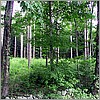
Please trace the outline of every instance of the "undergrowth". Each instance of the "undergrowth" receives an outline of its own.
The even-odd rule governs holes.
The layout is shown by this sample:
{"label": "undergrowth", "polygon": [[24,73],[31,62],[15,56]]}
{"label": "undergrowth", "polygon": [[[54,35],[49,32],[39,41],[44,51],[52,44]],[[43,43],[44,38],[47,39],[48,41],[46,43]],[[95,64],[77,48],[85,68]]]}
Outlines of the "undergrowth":
{"label": "undergrowth", "polygon": [[[54,64],[54,71],[51,72],[50,67],[50,65],[46,66],[45,65],[45,59],[32,59],[31,62],[31,66],[29,70],[28,65],[27,67],[28,63],[27,59],[23,58],[24,59],[18,58],[12,58],[10,61],[10,80],[9,82],[10,90],[9,94],[28,94],[39,95],[37,94],[43,95],[42,98],[59,99],[64,99],[71,98],[75,99],[82,98],[90,98],[88,99],[94,98],[95,100],[95,96],[88,92],[90,88],[90,86],[95,77],[94,73],[95,63],[95,59],[85,61],[80,59],[78,59],[78,63],[76,59],[65,59],[60,60],[58,64]],[[58,91],[62,91],[67,89],[72,89],[71,93],[70,91],[64,96],[58,94]]]}

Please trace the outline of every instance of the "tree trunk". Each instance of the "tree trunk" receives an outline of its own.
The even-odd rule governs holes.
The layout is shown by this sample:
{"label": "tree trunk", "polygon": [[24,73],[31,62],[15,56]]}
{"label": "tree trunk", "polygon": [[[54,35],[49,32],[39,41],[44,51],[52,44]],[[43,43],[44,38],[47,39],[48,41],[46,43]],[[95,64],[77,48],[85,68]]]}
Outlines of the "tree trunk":
{"label": "tree trunk", "polygon": [[1,28],[1,48],[3,45],[3,40],[4,28]]}
{"label": "tree trunk", "polygon": [[21,34],[21,58],[23,58],[23,34]]}
{"label": "tree trunk", "polygon": [[46,66],[48,66],[48,51],[46,54]]}
{"label": "tree trunk", "polygon": [[1,65],[2,69],[3,72],[1,73],[3,74],[2,79],[3,77],[2,93],[1,92],[2,98],[4,98],[8,95],[9,91],[9,74],[10,60],[10,42],[11,28],[12,17],[13,7],[14,1],[7,1],[5,9],[4,22],[4,35],[3,40],[2,55],[2,67]]}
{"label": "tree trunk", "polygon": [[15,41],[14,52],[14,57],[16,57],[16,35],[15,37]]}
{"label": "tree trunk", "polygon": [[[93,55],[93,47],[92,34],[92,17],[93,16],[91,16],[90,28],[90,58],[91,60],[91,56]],[[91,3],[91,15],[94,14],[93,13],[94,1],[92,5],[92,1]]]}
{"label": "tree trunk", "polygon": [[34,22],[34,32],[33,36],[34,44],[32,53],[32,57],[35,58],[35,20]]}
{"label": "tree trunk", "polygon": [[50,28],[49,26],[50,30],[50,60],[51,70],[55,69],[53,67],[53,50],[52,37],[52,1],[49,1],[49,11],[50,23]]}
{"label": "tree trunk", "polygon": [[26,31],[27,37],[26,36],[27,42],[27,60],[28,58],[28,37],[29,39],[28,35],[29,37],[28,31],[28,27],[26,27]]}
{"label": "tree trunk", "polygon": [[[71,48],[71,58],[73,58],[73,54],[72,47]],[[72,34],[70,37],[70,38],[72,44]]]}
{"label": "tree trunk", "polygon": [[100,86],[97,87],[96,83],[100,84],[99,83],[99,1],[97,1],[97,28],[96,41],[96,59],[95,72],[95,76],[97,76],[97,78],[93,80],[92,85],[91,83],[92,88],[91,91],[93,95],[96,95],[98,92],[99,88],[98,87]]}
{"label": "tree trunk", "polygon": [[86,26],[84,34],[85,46],[85,58],[86,60],[89,56],[89,51],[88,38],[88,34],[87,23],[87,19],[86,21]]}
{"label": "tree trunk", "polygon": [[31,41],[30,43],[31,37],[31,26],[29,24],[28,29],[28,34],[27,32],[28,36],[26,37],[28,37],[27,50],[28,63],[28,67],[30,68],[30,64],[31,56]]}
{"label": "tree trunk", "polygon": [[33,46],[33,58],[35,58],[35,46]]}
{"label": "tree trunk", "polygon": [[78,58],[78,36],[76,31],[76,55]]}
{"label": "tree trunk", "polygon": [[[57,53],[56,64],[58,64],[59,56],[59,47],[57,47],[56,50],[57,50],[56,53]],[[58,25],[58,18],[57,19],[56,23],[57,35],[58,37],[59,33],[59,25],[58,27],[59,23]],[[57,17],[58,17],[59,13],[59,0],[58,2],[58,6],[57,13]]]}
{"label": "tree trunk", "polygon": [[[74,17],[75,29],[76,41],[76,57],[78,57],[78,33],[76,20]],[[77,67],[77,72],[79,72],[79,69],[78,58],[76,59],[77,61],[76,63]],[[80,77],[79,73],[77,73],[79,78],[80,78]]]}
{"label": "tree trunk", "polygon": [[85,55],[84,53],[85,59],[87,58],[86,47],[86,30],[85,28],[84,34],[85,46]]}
{"label": "tree trunk", "polygon": [[96,61],[95,74],[97,76],[99,76],[99,1],[97,1],[97,20],[98,24],[97,22],[97,28],[96,41]]}
{"label": "tree trunk", "polygon": [[24,58],[26,58],[26,47],[24,47]]}
{"label": "tree trunk", "polygon": [[77,28],[76,19],[74,17],[75,29],[76,41],[76,55],[78,58],[78,33]]}
{"label": "tree trunk", "polygon": [[42,47],[40,47],[40,58],[42,58]]}
{"label": "tree trunk", "polygon": [[57,55],[56,64],[58,64],[59,58],[59,46],[57,49]]}
{"label": "tree trunk", "polygon": [[[73,54],[72,47],[71,45],[71,58],[73,58]],[[72,35],[71,36],[70,34],[70,39],[72,45]],[[72,34],[72,26],[70,24],[71,28],[71,34]]]}

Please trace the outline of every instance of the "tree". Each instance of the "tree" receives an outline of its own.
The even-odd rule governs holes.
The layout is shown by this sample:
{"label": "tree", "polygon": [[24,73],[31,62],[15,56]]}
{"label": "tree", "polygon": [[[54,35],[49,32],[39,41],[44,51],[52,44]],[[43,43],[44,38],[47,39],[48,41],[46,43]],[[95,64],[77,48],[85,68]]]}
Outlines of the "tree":
{"label": "tree", "polygon": [[16,37],[15,35],[15,40],[14,51],[14,57],[16,57],[16,50],[17,52],[16,47]]}
{"label": "tree", "polygon": [[28,66],[30,69],[30,65],[31,55],[31,26],[30,24],[27,28],[28,32],[27,33],[27,41],[28,39],[27,48],[27,54],[28,62]]}
{"label": "tree", "polygon": [[[71,29],[71,32],[70,39],[72,45],[72,28]],[[71,48],[71,58],[73,58],[73,54],[72,47]],[[72,27],[72,25],[71,23],[70,27]]]}
{"label": "tree", "polygon": [[[59,12],[59,1],[57,2],[58,4],[57,3],[58,6],[56,12],[57,13],[56,18],[57,16],[56,25],[56,33],[58,37],[59,34],[59,21],[58,23],[59,19],[58,20],[59,16],[58,18]],[[59,55],[59,47],[56,48],[56,54],[57,52],[56,56],[57,54],[56,62],[58,65]]]}
{"label": "tree", "polygon": [[95,71],[94,72],[96,77],[93,81],[91,85],[92,86],[91,88],[91,92],[94,96],[95,95],[97,94],[99,89],[96,84],[97,83],[99,83],[99,1],[97,1],[97,25],[96,38],[96,58]]}
{"label": "tree", "polygon": [[52,1],[49,1],[49,11],[50,23],[49,30],[50,28],[50,60],[51,70],[53,70],[53,65],[52,67],[53,63],[53,50],[52,37],[52,10],[53,12],[52,7]]}
{"label": "tree", "polygon": [[97,1],[97,28],[96,41],[96,61],[95,74],[97,76],[99,76],[99,1]]}
{"label": "tree", "polygon": [[92,41],[93,43],[92,39],[93,37],[92,33],[93,35],[92,30],[92,22],[93,18],[92,18],[94,6],[95,6],[95,2],[91,2],[91,9],[90,7],[91,11],[91,15],[90,24],[90,47],[89,45],[90,49],[89,48],[90,52],[90,59],[92,55],[93,57],[93,44]]}
{"label": "tree", "polygon": [[74,17],[75,29],[76,41],[76,54],[77,58],[79,54],[78,51],[78,33],[76,20]]}
{"label": "tree", "polygon": [[32,38],[33,38],[34,44],[33,49],[32,47],[33,50],[32,55],[33,53],[33,58],[35,58],[35,19],[34,22],[34,30]]}
{"label": "tree", "polygon": [[5,9],[4,22],[4,35],[3,40],[2,55],[2,71],[3,77],[2,75],[3,80],[2,85],[3,83],[2,90],[2,94],[1,92],[2,98],[4,98],[8,95],[9,91],[9,73],[10,59],[10,42],[11,28],[12,17],[13,7],[14,1],[7,1]]}
{"label": "tree", "polygon": [[22,33],[20,37],[21,37],[20,41],[21,39],[21,53],[20,51],[21,55],[20,53],[22,59],[23,57],[23,35]]}
{"label": "tree", "polygon": [[85,46],[85,58],[86,60],[89,56],[89,52],[88,39],[88,24],[87,26],[88,22],[86,19],[85,23],[86,21],[84,34]]}

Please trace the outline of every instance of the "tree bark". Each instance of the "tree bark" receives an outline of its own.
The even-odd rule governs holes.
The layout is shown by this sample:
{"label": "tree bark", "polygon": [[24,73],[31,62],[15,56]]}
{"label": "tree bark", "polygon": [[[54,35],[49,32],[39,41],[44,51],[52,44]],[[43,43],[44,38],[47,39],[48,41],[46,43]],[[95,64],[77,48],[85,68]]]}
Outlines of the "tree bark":
{"label": "tree bark", "polygon": [[[71,58],[73,58],[73,53],[72,46],[71,47],[71,53],[70,51],[71,55]],[[71,34],[70,36],[70,40],[72,45],[72,38],[73,38]],[[71,33],[72,35],[72,26],[70,24],[71,28]]]}
{"label": "tree bark", "polygon": [[28,29],[28,40],[27,47],[28,51],[27,49],[28,54],[27,52],[28,56],[27,54],[28,58],[28,66],[30,69],[30,65],[31,55],[31,40],[30,42],[31,38],[31,26],[29,24]]}
{"label": "tree bark", "polygon": [[92,38],[92,17],[94,5],[94,1],[92,5],[92,1],[91,3],[91,19],[90,22],[91,20],[90,25],[90,60],[92,55],[93,55],[93,44],[92,41],[93,43]]}
{"label": "tree bark", "polygon": [[89,51],[88,38],[88,32],[87,25],[87,21],[86,19],[86,23],[85,27],[86,25],[84,34],[85,46],[85,58],[86,60],[89,56]]}
{"label": "tree bark", "polygon": [[26,58],[26,47],[24,47],[24,58]]}
{"label": "tree bark", "polygon": [[95,74],[97,76],[99,76],[99,1],[97,1],[97,28],[96,41],[96,61]]}
{"label": "tree bark", "polygon": [[35,58],[35,20],[34,22],[34,32],[33,36],[34,44],[32,53],[32,57]]}
{"label": "tree bark", "polygon": [[35,58],[35,46],[33,46],[33,58]]}
{"label": "tree bark", "polygon": [[[73,54],[72,47],[71,48],[71,58],[73,58]],[[70,37],[70,38],[72,44],[72,34]]]}
{"label": "tree bark", "polygon": [[[58,24],[59,26],[58,21],[59,9],[59,0],[58,3],[57,16],[56,26],[57,32],[57,37],[59,34],[59,28]],[[56,48],[57,52],[56,50],[57,55],[56,53],[57,57],[56,60],[56,64],[58,64],[59,58],[59,47]]]}
{"label": "tree bark", "polygon": [[76,41],[76,55],[78,58],[78,35],[77,28],[76,19],[74,17],[75,29]]}
{"label": "tree bark", "polygon": [[40,45],[40,58],[42,58],[42,47]]}
{"label": "tree bark", "polygon": [[3,38],[4,28],[1,28],[1,49],[3,45]]}
{"label": "tree bark", "polygon": [[14,57],[16,57],[16,37],[15,35],[15,40],[14,51]]}
{"label": "tree bark", "polygon": [[20,51],[21,55],[20,53],[22,59],[23,57],[23,34],[21,34],[21,53]]}
{"label": "tree bark", "polygon": [[26,32],[27,38],[26,36],[27,42],[27,60],[28,58],[28,37],[29,39],[28,34],[29,34],[28,31],[28,25],[26,28]]}
{"label": "tree bark", "polygon": [[56,64],[58,64],[59,58],[59,47],[57,47],[57,55]]}
{"label": "tree bark", "polygon": [[49,1],[49,11],[50,23],[50,28],[49,26],[50,30],[50,60],[51,70],[55,69],[53,67],[53,50],[52,37],[52,1]]}
{"label": "tree bark", "polygon": [[48,52],[46,52],[46,66],[48,66]]}
{"label": "tree bark", "polygon": [[92,86],[91,90],[90,90],[93,95],[96,95],[98,92],[99,88],[97,88],[96,83],[100,84],[99,83],[99,1],[97,1],[97,28],[96,41],[96,59],[95,72],[94,70],[96,78],[94,79],[91,85]]}
{"label": "tree bark", "polygon": [[2,74],[3,81],[2,90],[1,92],[2,98],[4,98],[8,95],[9,91],[9,74],[10,60],[10,41],[11,29],[12,17],[13,7],[14,1],[7,1],[5,9],[4,22],[4,35],[3,40],[2,55],[2,67],[1,65],[2,69],[3,73],[2,71],[3,76]]}

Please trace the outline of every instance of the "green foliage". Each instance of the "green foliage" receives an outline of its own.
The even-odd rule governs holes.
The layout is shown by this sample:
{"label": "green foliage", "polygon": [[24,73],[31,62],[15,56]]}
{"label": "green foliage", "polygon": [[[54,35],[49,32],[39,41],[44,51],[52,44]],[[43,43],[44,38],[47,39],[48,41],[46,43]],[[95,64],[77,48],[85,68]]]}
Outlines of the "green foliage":
{"label": "green foliage", "polygon": [[[95,64],[95,59],[90,59],[92,60],[87,59],[89,60],[85,60],[79,61],[79,66],[78,64],[79,70],[78,68],[79,72],[80,84],[84,85],[83,86],[83,88],[86,87],[84,88],[88,88],[96,77],[94,74]],[[85,80],[88,82],[83,81]]]}
{"label": "green foliage", "polygon": [[[77,76],[77,66],[76,62],[78,62],[74,59],[69,59],[65,60],[63,59],[59,61],[58,65],[54,65],[54,71],[51,72],[49,64],[48,66],[45,66],[45,59],[32,59],[31,62],[31,67],[29,70],[27,64],[27,60],[23,58],[23,59],[16,58],[12,58],[10,62],[11,62],[10,71],[10,93],[15,93],[17,94],[20,93],[37,95],[41,92],[43,93],[40,95],[44,94],[43,98],[49,98],[53,99],[57,98],[61,99],[72,98],[96,98],[90,94],[87,94],[88,89],[86,85],[82,83],[82,79],[84,83],[84,77],[81,75],[85,75],[85,77],[90,77],[89,79],[92,83],[93,78],[92,76],[93,74],[95,59],[93,59],[90,61],[84,61],[80,59],[79,60],[79,67],[80,77]],[[57,91],[61,91],[66,89],[69,89],[69,93],[65,96],[60,96],[62,95],[57,94]],[[85,66],[87,68],[89,62],[91,62],[91,66],[90,70],[85,70]],[[84,86],[84,90],[81,86],[79,89],[79,84],[83,84]],[[88,84],[88,88],[89,86],[91,84]],[[71,92],[70,90],[71,88]],[[91,73],[88,73],[89,72]]]}
{"label": "green foliage", "polygon": [[[78,42],[79,56],[82,54],[84,54],[84,37],[85,23],[87,19],[88,21],[88,32],[90,29],[90,21],[93,16],[93,20],[94,18],[94,16],[91,11],[92,8],[88,6],[91,5],[91,2],[85,1],[75,1],[69,2],[63,1],[52,1],[52,16],[54,20],[54,21],[52,24],[52,44],[54,48],[59,47],[60,51],[63,52],[69,53],[71,47],[72,47],[74,52],[76,48],[76,36],[75,29],[78,33]],[[49,6],[48,1],[19,1],[22,11],[21,12],[17,12],[13,18],[14,23],[12,25],[12,34],[15,35],[19,36],[18,38],[20,38],[20,32],[24,34],[24,46],[27,45],[27,39],[25,39],[27,36],[27,32],[26,27],[29,25],[33,26],[32,27],[32,37],[31,42],[32,46],[40,47],[41,46],[44,51],[44,55],[48,52],[49,52],[50,43],[51,39],[50,34],[50,21],[49,10]],[[93,37],[93,46],[95,52],[95,44],[94,40],[95,36],[96,35],[94,31],[91,33],[93,34],[92,39]],[[71,34],[73,39],[71,44],[70,37],[70,36]],[[22,13],[24,10],[25,15],[23,17],[22,14],[24,13]],[[96,2],[93,2],[95,7]],[[76,24],[75,26],[75,21],[73,20],[76,20]],[[48,50],[45,50],[45,48],[48,48]],[[91,26],[94,27],[94,25]],[[90,42],[90,41],[91,40],[87,41]],[[58,33],[59,30],[59,35]],[[65,54],[60,54],[63,55]],[[35,24],[35,28],[34,26]],[[70,57],[69,55],[68,57]]]}
{"label": "green foliage", "polygon": [[[33,26],[32,27],[32,37],[31,42],[32,46],[39,47],[40,47],[41,45],[44,58],[49,51],[51,42],[52,41],[53,48],[55,48],[59,47],[61,53],[63,53],[62,52],[67,55],[70,51],[71,46],[72,48],[74,53],[72,54],[74,55],[76,47],[76,32],[77,30],[78,40],[78,46],[79,54],[82,56],[75,57],[72,59],[60,59],[58,64],[56,64],[54,60],[54,66],[53,64],[54,71],[51,72],[51,68],[50,63],[46,67],[45,64],[46,63],[45,59],[32,59],[31,62],[31,67],[32,68],[28,69],[28,63],[27,59],[23,59],[15,58],[11,59],[10,74],[10,93],[14,93],[37,94],[40,92],[43,92],[45,98],[56,99],[54,98],[65,99],[71,99],[76,98],[74,99],[87,98],[95,98],[91,94],[87,94],[87,90],[88,91],[93,80],[96,78],[94,74],[95,64],[95,59],[91,57],[91,60],[84,60],[84,55],[83,57],[84,51],[84,33],[86,21],[87,20],[89,24],[88,25],[87,32],[90,28],[89,23],[92,17],[94,20],[95,16],[91,13],[91,8],[88,7],[91,2],[85,1],[72,1],[68,2],[64,1],[53,1],[52,6],[52,16],[54,20],[52,24],[52,28],[51,29],[50,22],[49,9],[49,5],[47,1],[19,1],[20,5],[22,8],[22,12],[26,13],[23,17],[21,12],[17,12],[13,18],[12,31],[12,36],[17,36],[18,40],[20,40],[20,34],[21,32],[24,36],[24,45],[25,47],[27,43],[26,34],[27,32],[26,27],[29,25]],[[57,92],[59,90],[61,91],[67,89],[65,88],[72,89],[72,94],[71,91],[65,96],[58,95]],[[96,33],[95,27],[93,25],[93,33],[92,31],[93,37],[92,35],[93,41],[93,47],[94,49],[96,44],[94,41],[95,41]],[[51,30],[52,32],[52,39],[51,39],[50,34]],[[72,35],[72,42],[71,44],[70,35]],[[63,54],[60,54],[60,58],[62,58]],[[90,43],[90,40],[86,41]]]}

